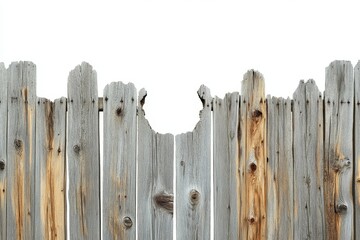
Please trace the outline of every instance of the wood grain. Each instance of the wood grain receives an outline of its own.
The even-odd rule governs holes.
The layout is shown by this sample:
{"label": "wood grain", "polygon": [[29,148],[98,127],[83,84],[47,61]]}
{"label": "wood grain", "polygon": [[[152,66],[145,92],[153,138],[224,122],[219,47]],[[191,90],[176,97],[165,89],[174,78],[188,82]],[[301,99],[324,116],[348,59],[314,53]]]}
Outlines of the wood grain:
{"label": "wood grain", "polygon": [[200,113],[200,120],[193,131],[177,135],[175,139],[176,145],[176,214],[176,226],[177,230],[176,237],[178,240],[199,239],[210,239],[210,221],[211,213],[210,208],[211,204],[210,200],[211,196],[211,176],[210,174],[211,166],[211,106],[212,100],[209,89],[202,85],[198,91],[198,94],[203,104],[203,108]]}
{"label": "wood grain", "polygon": [[36,209],[35,239],[66,239],[66,178],[65,163],[66,113],[66,98],[57,99],[53,102],[43,98],[38,98],[36,112],[36,178],[35,211]]}
{"label": "wood grain", "polygon": [[168,240],[173,239],[173,223],[174,201],[173,181],[174,169],[174,136],[171,134],[160,134],[151,129],[148,121],[145,117],[145,112],[143,108],[146,95],[146,90],[142,89],[139,95],[138,130],[138,192],[137,196],[138,214],[138,239],[161,240]]}
{"label": "wood grain", "polygon": [[7,235],[6,239],[34,239],[35,209],[34,210],[35,202],[35,146],[35,121],[36,99],[36,68],[34,64],[30,62],[14,62],[9,67],[7,71],[8,85],[8,130],[7,151],[8,155],[7,162]]}
{"label": "wood grain", "polygon": [[325,239],[325,230],[323,173],[324,168],[323,163],[323,103],[321,95],[314,81],[310,80],[305,83],[301,81],[293,96],[294,100],[293,110],[294,132],[294,170],[294,207],[294,239]]}
{"label": "wood grain", "polygon": [[240,213],[241,211],[241,221],[240,225],[241,233],[241,239],[266,239],[266,233],[267,220],[266,211],[266,155],[266,115],[265,92],[265,83],[262,75],[258,72],[251,70],[244,75],[242,83],[242,90],[240,122],[241,139],[240,146],[240,189],[242,189]]}
{"label": "wood grain", "polygon": [[267,217],[272,220],[267,222],[267,239],[293,239],[294,220],[293,209],[294,209],[293,200],[294,196],[293,185],[293,178],[294,174],[293,165],[293,153],[292,124],[291,101],[290,99],[277,98],[268,96],[267,101],[267,188]]}
{"label": "wood grain", "polygon": [[240,200],[241,190],[239,184],[239,150],[238,146],[240,141],[239,136],[239,93],[232,93],[227,95],[222,99],[215,97],[213,104],[213,114],[214,118],[213,133],[214,183],[214,239],[222,240],[223,239],[239,239],[240,235],[239,222],[240,224]]}
{"label": "wood grain", "polygon": [[106,86],[104,90],[103,135],[104,133],[103,166],[103,235],[104,239],[135,239],[136,235],[136,161],[137,127],[137,118],[136,114],[137,98],[136,88],[130,83],[126,85],[120,82],[116,82]]}
{"label": "wood grain", "polygon": [[3,63],[0,63],[0,239],[6,239],[6,197],[7,193],[6,184],[7,160],[7,110],[8,106],[7,105],[8,101],[7,100],[7,88],[8,82],[7,75],[7,71]]}
{"label": "wood grain", "polygon": [[70,72],[68,82],[68,124],[67,151],[69,171],[69,192],[68,196],[69,200],[70,236],[71,239],[100,239],[100,168],[99,145],[99,122],[97,82],[96,73],[89,64],[84,62],[80,65]]}
{"label": "wood grain", "polygon": [[350,62],[346,61],[333,61],[326,69],[325,94],[325,138],[324,147],[325,159],[324,163],[325,167],[325,183],[324,181],[326,232],[325,239],[350,239],[354,238],[354,210],[352,190],[353,180],[353,122],[354,100],[354,87],[353,68]]}

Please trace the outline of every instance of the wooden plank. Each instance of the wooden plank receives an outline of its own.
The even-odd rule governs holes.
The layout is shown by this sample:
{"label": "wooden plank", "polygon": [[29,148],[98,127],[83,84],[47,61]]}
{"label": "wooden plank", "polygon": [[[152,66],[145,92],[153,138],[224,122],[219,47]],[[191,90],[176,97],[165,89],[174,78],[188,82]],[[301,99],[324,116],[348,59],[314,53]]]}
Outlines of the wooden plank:
{"label": "wooden plank", "polygon": [[269,95],[267,98],[267,143],[268,141],[267,150],[267,192],[267,199],[272,199],[267,204],[267,217],[272,220],[267,222],[267,239],[279,239],[279,235],[280,225],[279,226],[280,217],[278,214],[281,208],[278,203],[279,203],[278,198],[280,198],[279,193],[278,179],[279,169],[279,154],[280,156],[279,147],[279,124],[281,118],[279,108],[280,103],[278,98],[271,98]]}
{"label": "wooden plank", "polygon": [[240,167],[240,188],[243,192],[241,199],[241,215],[240,219],[241,239],[262,239],[266,238],[266,228],[267,224],[266,209],[266,187],[265,183],[266,177],[266,119],[265,86],[263,76],[258,72],[251,70],[244,75],[242,83],[241,116],[240,125],[241,132]]}
{"label": "wooden plank", "polygon": [[103,116],[104,138],[103,169],[104,173],[103,178],[103,235],[104,239],[135,239],[136,235],[136,144],[137,130],[136,103],[137,95],[135,86],[130,83],[126,85],[120,82],[108,84],[104,90],[104,109]]}
{"label": "wooden plank", "polygon": [[239,187],[239,151],[238,147],[240,139],[239,138],[239,93],[226,94],[223,100],[215,96],[213,104],[214,127],[213,134],[214,182],[214,239],[239,239],[240,234],[239,230],[240,202],[240,197],[241,191]]}
{"label": "wooden plank", "polygon": [[293,161],[293,155],[292,122],[291,101],[288,97],[288,100],[280,99],[279,106],[279,126],[278,130],[279,134],[278,141],[279,150],[278,166],[280,166],[279,170],[277,173],[278,194],[279,224],[278,235],[278,239],[293,239],[294,218],[293,212],[294,206],[293,201],[294,197],[293,184],[294,184],[293,179],[294,174]]}
{"label": "wooden plank", "polygon": [[57,99],[53,102],[43,98],[37,98],[36,117],[36,193],[35,197],[36,201],[35,212],[36,216],[35,235],[35,239],[66,239],[66,182],[65,159],[66,115],[66,98]]}
{"label": "wooden plank", "polygon": [[141,89],[139,96],[138,131],[138,189],[137,193],[138,217],[138,238],[152,240],[168,240],[173,239],[173,211],[174,197],[173,193],[174,159],[174,136],[171,134],[160,134],[152,130],[145,116],[143,105],[145,101],[146,91]]}
{"label": "wooden plank", "polygon": [[35,204],[34,200],[35,192],[35,174],[34,170],[35,156],[35,120],[36,98],[36,68],[34,64],[30,62],[15,62],[10,65],[7,72],[8,82],[8,134],[7,149],[8,153],[7,170],[7,188],[8,192],[7,197],[7,235],[6,239],[34,239],[34,229],[35,219],[34,208]]}
{"label": "wooden plank", "polygon": [[3,63],[0,63],[0,134],[0,192],[0,239],[6,239],[6,192],[6,188],[7,156],[7,107],[8,109],[7,102],[7,86],[8,82],[6,69]]}
{"label": "wooden plank", "polygon": [[323,194],[323,173],[324,169],[323,162],[323,102],[319,91],[314,81],[310,80],[307,82],[301,81],[293,96],[294,100],[293,112],[294,130],[294,169],[297,169],[294,172],[294,205],[295,209],[294,220],[294,239],[324,239],[325,235],[324,201]]}
{"label": "wooden plank", "polygon": [[96,73],[89,64],[83,63],[70,72],[68,83],[68,99],[69,103],[68,110],[68,126],[67,151],[69,171],[69,197],[70,239],[100,239],[100,177],[99,136],[98,95]]}
{"label": "wooden plank", "polygon": [[325,169],[325,178],[324,187],[325,199],[326,239],[352,239],[354,236],[354,212],[352,192],[353,176],[353,134],[354,88],[353,68],[350,62],[346,61],[334,61],[326,68],[325,105],[325,157],[324,161]]}
{"label": "wooden plank", "polygon": [[360,90],[360,60],[356,65],[354,70],[355,90],[355,108],[354,115],[355,113],[354,120],[354,161],[355,177],[354,175],[355,181],[354,195],[355,221],[355,236],[360,240],[360,146]]}
{"label": "wooden plank", "polygon": [[211,104],[212,100],[209,89],[202,85],[198,91],[198,94],[203,104],[203,109],[200,113],[200,120],[193,131],[177,135],[175,139],[176,145],[176,223],[176,227],[177,231],[176,236],[178,240],[199,239],[210,239],[210,226],[211,204],[210,200],[211,196],[211,191],[210,187],[211,181],[211,177],[210,173],[211,167]]}

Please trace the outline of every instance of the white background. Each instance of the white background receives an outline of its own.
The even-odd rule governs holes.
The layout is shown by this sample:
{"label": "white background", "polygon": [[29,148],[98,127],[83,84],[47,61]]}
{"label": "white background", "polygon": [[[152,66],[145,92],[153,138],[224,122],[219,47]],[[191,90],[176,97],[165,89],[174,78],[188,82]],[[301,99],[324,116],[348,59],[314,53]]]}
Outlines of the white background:
{"label": "white background", "polygon": [[139,91],[143,86],[148,92],[145,108],[149,120],[154,129],[160,132],[178,133],[192,130],[198,120],[198,112],[202,107],[196,93],[201,84],[205,84],[211,89],[212,95],[223,97],[226,92],[241,91],[241,81],[245,72],[253,68],[263,73],[266,81],[266,94],[285,97],[292,96],[300,79],[314,78],[322,92],[324,88],[325,67],[333,60],[350,60],[354,65],[360,57],[360,11],[356,4],[349,2],[334,3],[309,1],[276,1],[243,3],[236,1],[142,1],[10,1],[0,0],[0,61],[7,65],[12,61],[29,60],[37,64],[37,95],[52,99],[67,95],[67,79],[69,71],[83,61],[88,61],[94,67],[98,74],[99,95],[102,96],[104,86],[113,81],[133,82]]}

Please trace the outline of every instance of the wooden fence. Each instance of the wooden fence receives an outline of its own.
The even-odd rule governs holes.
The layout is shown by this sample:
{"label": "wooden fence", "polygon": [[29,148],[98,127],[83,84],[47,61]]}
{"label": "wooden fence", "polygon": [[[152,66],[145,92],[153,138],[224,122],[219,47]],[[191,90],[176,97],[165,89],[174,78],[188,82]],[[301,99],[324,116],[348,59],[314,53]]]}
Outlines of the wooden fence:
{"label": "wooden fence", "polygon": [[[245,73],[240,96],[237,92],[227,94],[224,98],[212,97],[208,88],[201,86],[198,93],[203,105],[198,123],[193,131],[175,136],[168,134],[160,134],[151,129],[144,112],[146,90],[138,92],[133,84],[113,83],[106,86],[102,97],[98,96],[96,73],[89,64],[83,63],[70,72],[68,83],[68,96],[51,101],[36,96],[36,66],[30,62],[13,62],[7,69],[0,63],[0,239],[76,239],[168,239],[211,239],[212,235],[216,240],[231,239],[360,239],[360,62],[354,68],[348,61],[334,61],[327,67],[325,93],[321,94],[313,80],[301,81],[291,100],[266,96],[263,75],[252,70]],[[103,111],[103,153],[100,152],[99,111]],[[212,181],[211,164],[214,176]]]}

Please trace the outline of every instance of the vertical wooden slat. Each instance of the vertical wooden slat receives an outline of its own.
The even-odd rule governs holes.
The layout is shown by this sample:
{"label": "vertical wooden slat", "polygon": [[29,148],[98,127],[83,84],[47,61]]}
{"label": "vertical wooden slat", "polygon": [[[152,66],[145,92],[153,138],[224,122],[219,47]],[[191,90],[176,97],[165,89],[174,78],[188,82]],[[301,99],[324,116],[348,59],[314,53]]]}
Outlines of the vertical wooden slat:
{"label": "vertical wooden slat", "polygon": [[279,122],[279,99],[273,97],[273,98],[268,96],[267,101],[267,141],[268,145],[267,154],[267,199],[272,199],[267,204],[267,217],[272,220],[267,222],[267,239],[279,239],[279,228],[280,230],[279,222],[280,220],[278,215],[280,208],[278,198],[280,198],[279,193],[278,183],[279,163]]}
{"label": "vertical wooden slat", "polygon": [[137,96],[136,89],[132,83],[125,85],[120,82],[108,84],[104,90],[104,109],[103,113],[104,121],[104,133],[103,184],[103,235],[104,239],[135,239],[136,235],[136,163],[136,151],[137,121],[136,114]]}
{"label": "vertical wooden slat", "polygon": [[293,118],[294,124],[294,210],[294,215],[295,219],[294,226],[294,239],[324,239],[325,229],[323,186],[323,173],[324,169],[323,162],[323,102],[319,91],[314,81],[310,79],[306,84],[302,80],[294,94]]}
{"label": "vertical wooden slat", "polygon": [[267,223],[266,208],[266,187],[265,183],[266,177],[266,115],[265,92],[265,86],[263,76],[258,72],[251,70],[244,75],[242,83],[241,116],[240,124],[241,132],[240,157],[240,188],[243,192],[241,199],[241,218],[240,230],[242,239],[262,239],[266,238],[266,227]]}
{"label": "vertical wooden slat", "polygon": [[8,81],[8,134],[7,149],[8,153],[7,164],[7,215],[6,219],[7,223],[7,239],[34,239],[34,232],[35,216],[34,212],[35,180],[35,121],[36,97],[36,68],[34,64],[30,62],[20,62],[18,63],[12,63],[8,69],[7,73]]}
{"label": "vertical wooden slat", "polygon": [[[279,168],[277,172],[278,196],[278,202],[279,228],[278,239],[293,239],[293,227],[294,229],[293,211],[294,207],[293,202],[294,193],[293,188],[293,180],[294,172],[293,163],[292,118],[291,105],[291,101],[289,98],[285,100],[280,98],[279,107],[279,113],[278,144],[279,150],[278,164]],[[268,203],[270,200],[268,198]]]}
{"label": "vertical wooden slat", "polygon": [[239,141],[239,93],[228,94],[222,99],[216,97],[213,103],[214,125],[213,136],[214,180],[214,239],[220,240],[231,239],[239,239],[240,205],[240,200],[241,190],[239,187],[239,151],[238,147]]}
{"label": "vertical wooden slat", "polygon": [[210,222],[211,210],[210,206],[211,190],[210,192],[211,177],[210,173],[211,167],[211,103],[212,99],[210,94],[210,90],[202,85],[198,91],[198,94],[203,104],[203,109],[200,114],[200,120],[192,132],[176,135],[176,205],[176,218],[177,240],[200,239],[210,239]]}
{"label": "vertical wooden slat", "polygon": [[7,192],[6,185],[7,160],[7,107],[8,109],[7,102],[7,86],[8,82],[6,69],[3,63],[0,63],[0,239],[6,239],[6,196]]}
{"label": "vertical wooden slat", "polygon": [[360,239],[360,60],[356,65],[354,70],[355,88],[355,100],[354,105],[355,103],[354,130],[354,154],[355,154],[354,158],[354,162],[355,176],[354,175],[355,183],[354,181],[355,186],[354,190],[355,190],[354,196],[355,220],[355,235],[357,239]]}
{"label": "vertical wooden slat", "polygon": [[138,189],[137,193],[138,205],[138,238],[152,240],[169,240],[173,239],[173,207],[174,203],[173,186],[174,148],[174,136],[171,134],[164,134],[156,133],[151,128],[145,117],[145,113],[143,109],[143,105],[145,101],[146,91],[142,89],[139,95],[138,132]]}
{"label": "vertical wooden slat", "polygon": [[68,83],[68,126],[67,149],[69,172],[69,195],[70,239],[100,239],[100,174],[99,147],[99,130],[98,97],[96,73],[89,64],[83,63],[70,72]]}
{"label": "vertical wooden slat", "polygon": [[352,239],[354,236],[354,223],[353,218],[354,214],[352,193],[353,179],[353,125],[354,97],[354,87],[353,68],[350,62],[346,61],[334,61],[326,69],[325,104],[325,163],[325,180],[324,187],[325,199],[326,239]]}
{"label": "vertical wooden slat", "polygon": [[53,102],[43,98],[38,98],[36,110],[36,178],[36,207],[35,205],[36,213],[35,239],[66,239],[66,182],[65,159],[66,115],[66,98],[57,99]]}

